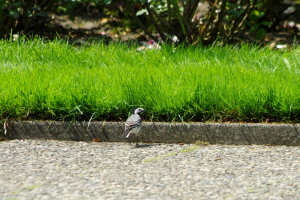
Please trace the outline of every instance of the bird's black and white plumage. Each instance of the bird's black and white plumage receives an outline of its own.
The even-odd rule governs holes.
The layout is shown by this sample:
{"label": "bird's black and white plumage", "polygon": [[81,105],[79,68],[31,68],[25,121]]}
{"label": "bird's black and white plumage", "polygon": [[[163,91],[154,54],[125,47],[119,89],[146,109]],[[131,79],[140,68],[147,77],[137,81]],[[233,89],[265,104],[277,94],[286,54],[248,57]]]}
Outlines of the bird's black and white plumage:
{"label": "bird's black and white plumage", "polygon": [[138,135],[141,128],[142,122],[142,120],[139,114],[145,111],[144,109],[140,108],[135,108],[134,110],[133,108],[131,115],[127,120],[125,124],[125,131],[122,135],[121,137],[124,138],[129,138],[130,134],[135,134],[137,137],[137,141],[136,146],[138,146]]}

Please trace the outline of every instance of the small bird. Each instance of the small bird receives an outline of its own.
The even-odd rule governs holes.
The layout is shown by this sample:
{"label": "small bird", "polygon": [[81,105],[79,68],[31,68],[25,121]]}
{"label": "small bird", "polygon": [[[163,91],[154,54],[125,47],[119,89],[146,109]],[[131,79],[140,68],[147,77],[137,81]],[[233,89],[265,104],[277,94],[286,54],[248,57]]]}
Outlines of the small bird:
{"label": "small bird", "polygon": [[127,138],[129,141],[129,137],[131,133],[135,134],[137,138],[136,145],[137,147],[138,145],[138,137],[140,129],[141,129],[142,121],[141,116],[140,118],[139,114],[145,111],[147,111],[141,108],[135,108],[134,110],[133,108],[131,115],[127,120],[125,124],[125,131],[122,135],[121,137],[123,138]]}

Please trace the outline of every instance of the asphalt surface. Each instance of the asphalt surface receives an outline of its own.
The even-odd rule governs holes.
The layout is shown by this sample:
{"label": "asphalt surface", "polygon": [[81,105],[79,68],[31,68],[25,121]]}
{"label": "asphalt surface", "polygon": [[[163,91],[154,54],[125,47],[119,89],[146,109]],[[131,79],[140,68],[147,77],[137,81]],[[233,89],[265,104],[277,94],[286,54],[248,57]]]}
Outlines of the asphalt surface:
{"label": "asphalt surface", "polygon": [[0,143],[0,199],[300,199],[300,147],[247,145],[243,146],[225,145],[202,145],[182,144],[141,144],[140,148],[135,148],[127,143],[80,142],[20,140],[12,140]]}

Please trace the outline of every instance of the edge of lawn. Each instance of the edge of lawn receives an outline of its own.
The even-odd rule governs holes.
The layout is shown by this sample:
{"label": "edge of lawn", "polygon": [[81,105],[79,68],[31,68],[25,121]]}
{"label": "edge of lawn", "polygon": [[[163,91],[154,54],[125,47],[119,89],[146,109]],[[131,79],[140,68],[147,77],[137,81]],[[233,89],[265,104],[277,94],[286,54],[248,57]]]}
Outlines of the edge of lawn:
{"label": "edge of lawn", "polygon": [[[244,145],[275,145],[300,146],[300,124],[294,124],[248,123],[181,123],[151,122],[143,122],[139,139],[139,143],[185,143],[208,144]],[[47,140],[83,141],[118,142],[127,142],[127,140],[120,137],[124,130],[124,122],[85,122],[79,121],[73,122],[51,121],[0,121],[0,138],[3,140],[24,139]],[[129,137],[134,144],[136,140],[135,136]]]}

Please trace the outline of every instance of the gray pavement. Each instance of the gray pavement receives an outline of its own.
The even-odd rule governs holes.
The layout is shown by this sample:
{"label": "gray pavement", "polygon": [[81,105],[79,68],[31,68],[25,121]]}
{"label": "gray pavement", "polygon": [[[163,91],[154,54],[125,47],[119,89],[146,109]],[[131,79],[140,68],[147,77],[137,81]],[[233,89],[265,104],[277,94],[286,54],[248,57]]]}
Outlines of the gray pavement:
{"label": "gray pavement", "polygon": [[243,146],[225,145],[219,145],[197,146],[190,144],[181,145],[177,144],[142,144],[140,148],[134,148],[127,143],[82,142],[19,140],[13,140],[0,143],[0,199],[300,199],[300,147],[247,145]]}

